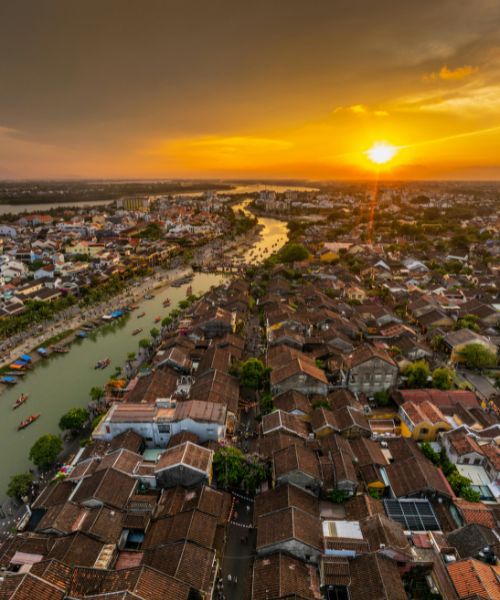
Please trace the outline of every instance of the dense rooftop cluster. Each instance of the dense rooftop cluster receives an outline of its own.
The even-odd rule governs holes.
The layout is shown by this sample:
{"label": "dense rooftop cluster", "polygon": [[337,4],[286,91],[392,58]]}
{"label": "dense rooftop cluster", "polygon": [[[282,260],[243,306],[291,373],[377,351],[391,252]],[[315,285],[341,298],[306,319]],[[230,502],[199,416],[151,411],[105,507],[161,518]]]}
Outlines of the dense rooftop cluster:
{"label": "dense rooftop cluster", "polygon": [[[387,241],[381,222],[372,229],[373,240],[366,239],[367,221],[330,243],[323,235],[333,225],[326,214],[320,222],[304,220],[291,226],[292,243],[306,248],[304,260],[286,262],[286,252],[209,293],[189,306],[174,323],[164,328],[148,370],[108,396],[105,415],[62,479],[52,482],[32,501],[30,518],[0,547],[0,598],[134,598],[148,600],[197,598],[403,600],[407,598],[500,599],[497,560],[499,553],[500,398],[495,383],[500,317],[498,291],[498,217],[474,221],[483,241],[468,241],[465,253],[437,246],[447,235],[423,245],[415,241],[413,229]],[[405,206],[415,206],[412,196],[386,208],[405,221]],[[268,194],[260,197],[261,205],[275,211],[281,199]],[[334,195],[318,199],[327,211],[335,205]],[[356,214],[349,199],[343,218]],[[424,206],[435,203],[427,195]]]}

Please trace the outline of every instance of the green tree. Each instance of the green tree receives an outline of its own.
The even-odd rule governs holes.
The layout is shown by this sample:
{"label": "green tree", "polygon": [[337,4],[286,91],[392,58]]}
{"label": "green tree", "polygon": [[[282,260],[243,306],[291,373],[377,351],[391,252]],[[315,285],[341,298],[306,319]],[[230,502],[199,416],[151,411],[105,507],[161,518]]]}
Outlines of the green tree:
{"label": "green tree", "polygon": [[480,494],[478,491],[471,489],[473,488],[469,485],[470,486],[463,486],[460,492],[460,496],[466,500],[470,502],[480,502],[481,498]]}
{"label": "green tree", "polygon": [[376,401],[377,406],[382,407],[388,406],[390,402],[390,396],[388,392],[389,391],[377,391],[379,392],[375,392],[374,397],[375,403]]}
{"label": "green tree", "polygon": [[253,389],[261,389],[264,387],[269,370],[265,366],[258,358],[250,358],[243,363],[242,364],[240,370],[240,383],[243,387],[247,387]]}
{"label": "green tree", "polygon": [[469,366],[474,369],[482,369],[492,367],[496,365],[496,355],[481,344],[477,343],[470,344],[467,344],[459,353],[459,358]]}
{"label": "green tree", "polygon": [[441,367],[435,369],[432,374],[433,387],[440,390],[448,390],[452,388],[453,382],[454,372],[450,369],[445,367]]}
{"label": "green tree", "polygon": [[136,356],[136,353],[134,352],[129,352],[127,355],[127,362],[129,362],[129,363],[135,360]]}
{"label": "green tree", "polygon": [[138,344],[141,349],[146,349],[150,347],[151,343],[151,341],[150,340],[146,338],[143,338],[139,340]]}
{"label": "green tree", "polygon": [[59,436],[52,434],[45,434],[36,441],[31,448],[29,453],[29,457],[35,465],[42,469],[46,469],[53,465],[63,448],[63,444],[61,439]]}
{"label": "green tree", "polygon": [[408,379],[408,387],[413,388],[422,388],[427,386],[429,375],[430,377],[430,371],[428,363],[424,360],[420,360],[413,363],[406,368],[404,372]]}
{"label": "green tree", "polygon": [[173,320],[174,319],[170,316],[166,316],[168,317],[163,318],[161,322],[161,326],[164,327],[168,327],[172,324]]}
{"label": "green tree", "polygon": [[274,410],[274,406],[271,393],[267,392],[262,394],[259,401],[260,413],[264,415],[268,414]]}
{"label": "green tree", "polygon": [[309,257],[309,253],[307,249],[301,244],[295,243],[288,243],[282,248],[278,254],[278,260],[283,263],[290,263],[305,260]]}
{"label": "green tree", "polygon": [[179,302],[179,308],[182,310],[184,310],[188,308],[190,304],[188,300],[186,299],[184,299]]}
{"label": "green tree", "polygon": [[428,442],[422,442],[421,444],[421,448],[422,452],[426,457],[427,458],[436,465],[439,465],[440,461],[440,457],[439,453],[436,452]]}
{"label": "green tree", "polygon": [[432,349],[437,352],[445,350],[444,349],[444,338],[443,336],[438,334],[434,336],[431,340],[430,344]]}
{"label": "green tree", "polygon": [[244,466],[244,471],[241,484],[244,489],[251,494],[254,494],[256,490],[260,485],[260,484],[267,479],[267,473],[266,469],[256,456],[252,456],[254,457],[248,458]]}
{"label": "green tree", "polygon": [[100,387],[95,386],[91,388],[90,392],[90,396],[92,400],[92,401],[97,402],[103,398],[105,394],[105,393],[104,389]]}
{"label": "green tree", "polygon": [[152,338],[158,338],[160,334],[160,332],[157,327],[153,327],[150,331],[150,334]]}
{"label": "green tree", "polygon": [[11,476],[9,482],[6,493],[10,497],[14,497],[20,499],[27,494],[34,479],[33,473],[27,472],[26,473],[22,473]]}
{"label": "green tree", "polygon": [[469,329],[473,331],[477,332],[481,329],[478,324],[478,318],[476,315],[468,314],[463,317],[458,319],[455,328],[456,330],[465,329]]}
{"label": "green tree", "polygon": [[83,429],[85,425],[88,421],[90,416],[88,411],[84,408],[80,407],[75,408],[71,409],[60,418],[59,424],[59,428],[64,431],[69,430],[74,433]]}
{"label": "green tree", "polygon": [[218,483],[225,487],[235,487],[239,485],[245,473],[245,457],[242,451],[235,447],[227,446],[219,449],[214,453],[213,464],[214,472]]}
{"label": "green tree", "polygon": [[338,489],[333,489],[330,494],[330,499],[335,503],[340,504],[344,502],[347,498],[348,497],[348,493],[344,490]]}

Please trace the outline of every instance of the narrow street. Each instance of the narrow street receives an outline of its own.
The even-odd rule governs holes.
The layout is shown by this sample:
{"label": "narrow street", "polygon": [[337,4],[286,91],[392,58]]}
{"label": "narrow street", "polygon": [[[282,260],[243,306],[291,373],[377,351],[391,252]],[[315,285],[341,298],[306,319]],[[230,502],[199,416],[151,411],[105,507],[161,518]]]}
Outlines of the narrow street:
{"label": "narrow street", "polygon": [[255,554],[256,532],[252,527],[253,513],[253,499],[247,499],[233,494],[234,503],[230,523],[228,527],[228,535],[222,569],[224,596],[219,600],[249,600],[251,593],[251,579],[253,558]]}

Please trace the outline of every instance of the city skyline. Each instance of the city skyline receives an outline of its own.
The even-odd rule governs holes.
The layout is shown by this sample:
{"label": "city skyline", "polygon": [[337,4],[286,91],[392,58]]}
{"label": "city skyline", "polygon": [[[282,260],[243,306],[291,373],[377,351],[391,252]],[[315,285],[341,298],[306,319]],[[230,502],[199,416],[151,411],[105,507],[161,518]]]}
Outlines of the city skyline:
{"label": "city skyline", "polygon": [[[396,180],[462,179],[500,180],[500,12],[497,1],[484,0],[459,6],[448,0],[410,5],[387,0],[380,2],[318,2],[311,6],[298,1],[268,3],[196,2],[123,1],[70,3],[55,0],[43,2],[4,2],[0,8],[0,78],[0,178],[101,178],[105,179],[184,178],[351,180],[378,177]],[[369,160],[368,150],[378,143],[398,148],[389,162],[378,167]]]}

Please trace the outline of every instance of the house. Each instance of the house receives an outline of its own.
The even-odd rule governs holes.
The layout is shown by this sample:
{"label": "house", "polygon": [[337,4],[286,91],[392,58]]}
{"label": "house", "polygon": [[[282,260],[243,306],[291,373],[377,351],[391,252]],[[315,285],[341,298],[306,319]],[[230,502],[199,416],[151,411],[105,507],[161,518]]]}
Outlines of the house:
{"label": "house", "polygon": [[310,359],[299,356],[287,361],[284,365],[272,370],[271,375],[271,386],[273,394],[279,394],[289,390],[295,390],[307,396],[313,394],[326,395],[328,388],[328,383],[324,371],[316,366]]}
{"label": "house", "polygon": [[401,419],[401,434],[406,437],[411,437],[416,440],[423,441],[434,441],[442,433],[451,429],[451,425],[439,408],[429,401],[425,401],[417,404],[409,401],[402,404],[399,408],[399,415]]}
{"label": "house", "polygon": [[319,518],[294,507],[273,511],[257,518],[257,534],[256,549],[259,556],[269,555],[278,552],[284,552],[294,557],[307,562],[317,562],[321,553],[322,545],[321,526]]}
{"label": "house", "polygon": [[127,474],[112,468],[96,471],[89,477],[81,480],[71,497],[73,501],[89,507],[100,506],[104,504],[120,509],[123,509],[136,488],[137,480],[133,477]]}
{"label": "house", "polygon": [[311,416],[311,427],[316,437],[322,437],[340,431],[335,415],[334,411],[319,406],[318,408],[314,409]]}
{"label": "house", "polygon": [[369,396],[373,396],[377,392],[388,390],[396,386],[398,373],[398,366],[386,351],[374,346],[367,344],[363,344],[357,348],[346,358],[347,381],[346,385],[349,390],[354,393],[363,393]]}
{"label": "house", "polygon": [[489,548],[492,554],[499,557],[500,551],[500,540],[493,530],[493,528],[478,524],[468,524],[447,534],[448,543],[457,549],[459,556],[463,559],[473,558],[478,560],[485,557],[485,548]]}
{"label": "house", "polygon": [[448,574],[453,584],[459,599],[464,600],[472,598],[476,598],[482,600],[500,600],[500,585],[494,568],[486,563],[470,558],[472,559],[463,560],[447,565]]}
{"label": "house", "polygon": [[290,483],[298,486],[306,490],[310,490],[315,492],[319,489],[321,482],[321,474],[318,459],[315,452],[305,447],[294,444],[273,453],[273,479],[276,484]]}
{"label": "house", "polygon": [[482,448],[478,443],[474,435],[468,431],[468,429],[462,426],[451,431],[446,432],[441,435],[441,441],[446,451],[449,460],[455,464],[463,464],[480,465],[485,463],[485,457]]}
{"label": "house", "polygon": [[230,312],[220,307],[215,307],[202,317],[200,319],[196,324],[201,330],[207,339],[222,337],[229,333],[234,333],[236,324],[236,312]]}
{"label": "house", "polygon": [[159,487],[173,487],[179,485],[187,487],[211,481],[213,453],[213,451],[188,441],[184,443],[168,449],[160,456],[154,468],[155,476]]}
{"label": "house", "polygon": [[289,390],[273,397],[273,404],[276,409],[281,410],[290,414],[298,416],[302,418],[308,416],[312,409],[310,402],[307,396],[295,390]]}
{"label": "house", "polygon": [[472,344],[479,344],[487,350],[495,355],[497,354],[497,347],[485,337],[469,329],[461,329],[449,333],[444,337],[443,341],[446,346],[451,352],[451,360],[454,362],[459,362],[462,360],[460,354],[467,345]]}
{"label": "house", "polygon": [[282,598],[299,598],[305,600],[319,600],[323,597],[320,592],[318,574],[317,570],[314,566],[307,564],[301,560],[280,552],[259,558],[254,562],[252,578],[252,600],[276,600]]}
{"label": "house", "polygon": [[429,461],[423,457],[412,456],[405,459],[399,460],[382,468],[382,472],[386,474],[388,482],[395,497],[411,497],[424,495],[429,496],[439,496],[447,498],[452,498],[454,494],[443,473]]}
{"label": "house", "polygon": [[308,426],[300,417],[280,410],[276,410],[262,417],[262,431],[265,436],[276,431],[281,431],[306,439],[309,434],[309,430]]}

